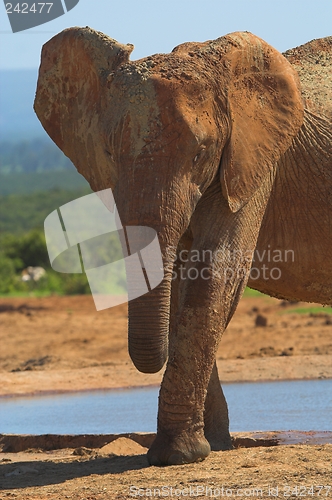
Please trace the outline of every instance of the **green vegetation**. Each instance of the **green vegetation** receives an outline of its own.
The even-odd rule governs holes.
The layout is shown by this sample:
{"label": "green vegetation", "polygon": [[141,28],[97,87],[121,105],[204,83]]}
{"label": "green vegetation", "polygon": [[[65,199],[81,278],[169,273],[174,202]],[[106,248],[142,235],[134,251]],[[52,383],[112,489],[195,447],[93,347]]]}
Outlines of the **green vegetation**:
{"label": "green vegetation", "polygon": [[[38,296],[50,294],[67,295],[90,293],[90,288],[85,273],[60,273],[53,270],[50,265],[45,239],[44,231],[40,229],[35,229],[19,236],[7,233],[0,236],[0,295],[19,296],[32,293]],[[116,238],[116,233],[110,233],[99,238],[100,246],[96,246],[98,254],[94,256],[101,264],[122,259],[122,251],[119,242]],[[28,281],[21,281],[22,271],[30,266],[43,267],[47,272],[38,282]],[[125,272],[123,272],[117,283],[105,283],[105,289],[103,293],[118,294],[125,294]],[[69,257],[64,257],[67,263]]]}
{"label": "green vegetation", "polygon": [[[90,293],[90,289],[85,274],[69,274],[57,273],[51,269],[45,242],[44,230],[35,229],[20,236],[16,236],[12,234],[4,234],[0,236],[0,294],[23,295],[32,292],[43,295],[54,293],[61,295],[66,295],[86,293]],[[21,279],[21,272],[29,266],[40,266],[46,268],[46,275],[35,283],[31,281],[23,282]]]}
{"label": "green vegetation", "polygon": [[[9,143],[0,142],[0,294],[8,296],[37,295],[91,293],[85,273],[79,274],[67,274],[55,272],[51,268],[46,247],[44,232],[44,219],[60,206],[92,192],[86,181],[76,171],[70,162],[50,140],[46,138],[29,142]],[[46,270],[46,275],[37,282],[29,281],[24,282],[21,278],[22,271],[29,266],[42,267]]]}
{"label": "green vegetation", "polygon": [[[61,295],[79,294],[90,293],[90,288],[85,273],[69,274],[56,272],[51,268],[47,251],[43,227],[45,218],[53,211],[65,204],[82,196],[89,194],[92,190],[84,188],[76,191],[69,191],[56,189],[48,192],[41,192],[30,195],[12,195],[0,197],[0,295],[18,296],[27,294],[44,295],[55,293]],[[114,239],[114,233],[100,238],[96,245],[100,252],[98,256],[99,262],[106,263],[122,258],[121,246]],[[29,281],[23,282],[21,278],[22,271],[29,266],[42,267],[46,270],[46,275],[37,282]],[[105,293],[124,293],[125,275],[118,282],[108,284]]]}
{"label": "green vegetation", "polygon": [[87,194],[91,193],[90,188],[82,188],[78,190],[71,191],[56,189],[49,191],[39,192],[28,195],[21,195],[13,194],[6,196],[0,196],[0,234],[6,232],[18,235],[23,234],[32,229],[43,229],[44,220],[50,213],[58,208],[62,205]]}
{"label": "green vegetation", "polygon": [[286,311],[284,311],[280,314],[328,314],[332,314],[332,307],[326,306],[310,306],[306,307],[301,307],[290,309]]}
{"label": "green vegetation", "polygon": [[[79,294],[90,293],[90,289],[85,273],[62,273],[54,271],[50,265],[44,234],[44,220],[51,212],[68,203],[92,192],[87,182],[76,171],[70,162],[50,140],[41,139],[30,142],[10,143],[0,143],[0,295],[10,296],[60,294]],[[93,242],[94,257],[102,265],[122,258],[122,248],[114,233],[104,235],[97,241]],[[22,273],[28,266],[45,268],[46,274],[36,283],[32,280],[22,281]],[[125,273],[123,269],[117,283],[105,281],[104,293],[125,293]],[[68,263],[68,254],[59,255],[60,263],[62,258]]]}
{"label": "green vegetation", "polygon": [[245,297],[257,297],[259,296],[266,297],[266,295],[256,290],[252,289],[248,287],[246,287],[246,288],[243,295]]}
{"label": "green vegetation", "polygon": [[0,174],[0,196],[15,194],[30,194],[42,191],[47,191],[56,189],[61,190],[77,190],[85,188],[89,190],[89,186],[85,179],[73,169],[62,170],[60,171],[55,170],[40,172],[32,172],[28,173],[24,172],[20,173],[4,174]]}
{"label": "green vegetation", "polygon": [[[85,274],[69,274],[57,273],[51,269],[45,242],[44,230],[36,229],[19,236],[7,233],[0,236],[0,294],[21,295],[27,294],[32,292],[43,295],[54,293],[63,295],[91,293]],[[21,272],[29,266],[40,266],[46,269],[46,275],[37,282],[30,281],[24,282],[21,279]]]}
{"label": "green vegetation", "polygon": [[53,293],[47,290],[45,291],[39,291],[38,289],[32,290],[32,288],[31,287],[28,293],[27,290],[21,291],[15,291],[11,292],[3,293],[0,292],[0,297],[3,298],[24,298],[28,296],[31,297],[48,297],[51,295],[60,295],[57,293]]}

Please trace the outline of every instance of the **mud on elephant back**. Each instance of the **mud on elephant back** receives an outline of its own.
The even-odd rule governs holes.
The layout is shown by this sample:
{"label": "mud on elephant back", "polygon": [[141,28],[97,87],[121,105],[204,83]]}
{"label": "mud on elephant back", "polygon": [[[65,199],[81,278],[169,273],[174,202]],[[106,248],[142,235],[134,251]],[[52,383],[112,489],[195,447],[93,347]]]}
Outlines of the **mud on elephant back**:
{"label": "mud on elephant back", "polygon": [[[283,55],[262,40],[248,32],[236,32],[206,43],[184,43],[168,54],[159,54],[136,61],[129,60],[133,45],[123,45],[103,34],[88,28],[70,28],[55,36],[43,47],[35,105],[35,110],[46,131],[96,191],[111,187],[123,225],[150,226],[158,232],[164,266],[164,279],[155,289],[129,303],[129,352],[137,369],[148,373],[160,370],[167,359],[167,365],[160,391],[157,436],[148,453],[149,462],[156,465],[179,464],[202,460],[213,450],[231,449],[227,406],[219,381],[215,360],[218,344],[236,308],[246,284],[271,295],[286,299],[332,303],[332,261],[330,257],[332,218],[331,48],[331,37],[310,43]],[[272,271],[271,255],[279,255],[277,279],[265,270]],[[309,67],[314,59],[322,62],[314,67],[323,77],[319,80]]]}

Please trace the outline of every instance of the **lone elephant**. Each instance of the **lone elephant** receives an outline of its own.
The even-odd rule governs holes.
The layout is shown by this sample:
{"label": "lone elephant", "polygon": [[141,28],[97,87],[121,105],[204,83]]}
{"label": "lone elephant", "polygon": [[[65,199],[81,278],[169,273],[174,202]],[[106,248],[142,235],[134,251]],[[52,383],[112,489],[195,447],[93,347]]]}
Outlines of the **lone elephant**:
{"label": "lone elephant", "polygon": [[[103,34],[87,27],[66,29],[43,46],[35,104],[35,110],[45,130],[96,191],[111,187],[123,225],[150,226],[158,232],[164,266],[164,278],[156,288],[143,296],[129,302],[129,353],[138,370],[149,373],[158,371],[167,363],[160,391],[157,436],[148,453],[149,464],[160,465],[188,463],[204,459],[211,451],[231,448],[227,407],[220,385],[215,360],[217,347],[247,284],[270,295],[286,299],[332,304],[332,261],[331,257],[332,207],[332,168],[331,95],[325,86],[312,85],[312,98],[305,94],[311,91],[309,74],[302,87],[296,65],[301,66],[301,52],[283,55],[259,38],[248,32],[236,32],[206,43],[184,43],[168,54],[159,54],[136,61],[129,60],[133,45],[123,45]],[[327,85],[331,83],[332,37],[308,45],[303,57],[320,47],[325,54],[324,64],[315,67],[325,71]]]}

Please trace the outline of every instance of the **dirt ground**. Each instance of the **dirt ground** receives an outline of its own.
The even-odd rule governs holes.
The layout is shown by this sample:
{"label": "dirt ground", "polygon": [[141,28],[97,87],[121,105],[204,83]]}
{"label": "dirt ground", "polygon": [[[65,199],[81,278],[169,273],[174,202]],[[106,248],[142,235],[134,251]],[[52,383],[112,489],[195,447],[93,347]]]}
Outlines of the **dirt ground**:
{"label": "dirt ground", "polygon": [[[309,444],[302,439],[303,444],[274,445],[273,441],[251,440],[241,443],[239,436],[234,436],[234,443],[241,447],[228,452],[214,452],[203,462],[186,466],[162,468],[149,467],[145,455],[148,444],[140,439],[121,437],[105,445],[69,446],[65,448],[48,450],[38,445],[13,453],[0,441],[0,498],[97,500],[134,498],[252,496],[264,498],[276,497],[332,497],[332,444]],[[96,313],[91,296],[15,299],[0,299],[0,371],[1,379],[0,396],[7,396],[58,391],[69,391],[159,384],[163,373],[145,375],[137,372],[128,357],[126,331],[127,314],[126,305]],[[243,298],[218,350],[218,367],[221,381],[246,381],[321,378],[332,378],[332,316],[324,312],[300,314],[292,311],[309,304],[291,304],[263,296]]]}

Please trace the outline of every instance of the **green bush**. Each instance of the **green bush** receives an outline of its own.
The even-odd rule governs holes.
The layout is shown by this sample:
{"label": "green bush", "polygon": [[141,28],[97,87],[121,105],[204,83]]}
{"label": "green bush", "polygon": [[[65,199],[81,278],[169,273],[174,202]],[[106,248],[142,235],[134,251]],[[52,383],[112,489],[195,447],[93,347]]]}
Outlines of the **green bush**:
{"label": "green bush", "polygon": [[19,237],[11,234],[3,235],[0,239],[0,247],[7,257],[11,259],[15,267],[16,271],[20,271],[29,266],[35,266],[48,267],[50,264],[47,251],[44,233],[42,230],[35,229]]}
{"label": "green bush", "polygon": [[[28,294],[34,292],[54,293],[60,295],[90,294],[90,288],[85,273],[75,274],[60,273],[53,270],[50,265],[45,239],[44,232],[36,229],[20,236],[9,234],[4,234],[0,236],[0,294],[5,294],[19,292]],[[37,282],[29,281],[23,282],[21,279],[22,270],[29,266],[42,266],[46,271],[46,275]]]}
{"label": "green bush", "polygon": [[9,293],[15,289],[15,285],[17,281],[16,275],[16,271],[15,266],[13,261],[3,253],[0,253],[0,293],[2,294]]}
{"label": "green bush", "polygon": [[[0,235],[0,294],[16,293],[53,293],[61,295],[86,294],[91,293],[88,281],[85,273],[70,274],[57,272],[52,269],[49,260],[44,233],[43,229],[34,229],[20,235],[5,233]],[[96,261],[103,265],[123,258],[120,241],[116,232],[95,237],[94,246]],[[43,267],[46,271],[46,275],[37,282],[29,281],[23,282],[21,278],[22,271],[30,266]],[[126,281],[125,270],[122,275],[118,278],[118,282],[105,283],[105,293],[122,294],[126,289]],[[63,254],[67,264],[70,256]]]}
{"label": "green bush", "polygon": [[61,295],[73,295],[86,294],[90,293],[89,285],[85,274],[73,274],[59,273],[49,269],[47,275],[44,286],[46,289],[53,293],[57,293]]}

